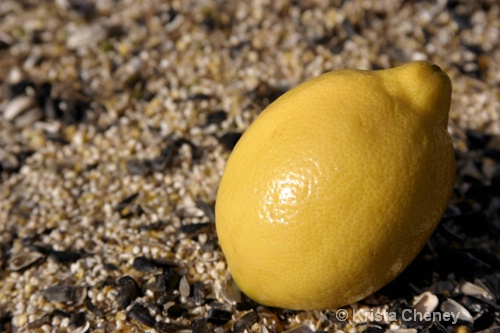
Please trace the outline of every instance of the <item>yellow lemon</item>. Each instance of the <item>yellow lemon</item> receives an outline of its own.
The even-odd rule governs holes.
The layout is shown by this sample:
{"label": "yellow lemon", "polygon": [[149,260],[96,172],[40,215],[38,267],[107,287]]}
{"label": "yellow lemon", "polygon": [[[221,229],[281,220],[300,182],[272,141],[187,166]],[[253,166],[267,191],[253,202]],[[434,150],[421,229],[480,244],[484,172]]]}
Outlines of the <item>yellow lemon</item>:
{"label": "yellow lemon", "polygon": [[229,158],[219,187],[216,204],[216,230],[232,276],[241,290],[257,302],[270,306],[297,309],[316,309],[337,308],[360,300],[382,287],[397,276],[417,255],[435,228],[450,198],[454,180],[454,151],[447,127],[451,95],[451,79],[437,66],[421,60],[391,69],[378,71],[344,70],[330,72],[302,84],[286,93],[265,109],[243,135]]}

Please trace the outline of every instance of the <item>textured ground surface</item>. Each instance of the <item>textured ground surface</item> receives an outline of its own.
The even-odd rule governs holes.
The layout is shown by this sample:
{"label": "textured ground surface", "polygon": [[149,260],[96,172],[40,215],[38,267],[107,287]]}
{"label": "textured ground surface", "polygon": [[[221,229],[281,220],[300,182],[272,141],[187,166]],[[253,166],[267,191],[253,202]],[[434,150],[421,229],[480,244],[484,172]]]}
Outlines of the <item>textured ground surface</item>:
{"label": "textured ground surface", "polygon": [[[225,1],[1,0],[0,5],[0,331],[61,332],[179,332],[334,332],[338,330],[374,332],[459,331],[499,331],[500,269],[500,23],[499,1],[255,1]],[[263,307],[248,300],[232,284],[215,236],[213,210],[217,186],[231,148],[248,125],[270,101],[302,81],[329,70],[343,68],[383,69],[416,59],[427,59],[440,65],[453,79],[454,93],[449,128],[455,140],[458,173],[455,193],[440,226],[419,257],[398,279],[372,297],[346,308],[349,319],[345,320],[334,311],[301,312]],[[436,314],[452,311],[464,313],[455,326],[444,320],[404,320],[404,309],[429,309]],[[397,313],[397,317],[354,316],[358,313]]]}

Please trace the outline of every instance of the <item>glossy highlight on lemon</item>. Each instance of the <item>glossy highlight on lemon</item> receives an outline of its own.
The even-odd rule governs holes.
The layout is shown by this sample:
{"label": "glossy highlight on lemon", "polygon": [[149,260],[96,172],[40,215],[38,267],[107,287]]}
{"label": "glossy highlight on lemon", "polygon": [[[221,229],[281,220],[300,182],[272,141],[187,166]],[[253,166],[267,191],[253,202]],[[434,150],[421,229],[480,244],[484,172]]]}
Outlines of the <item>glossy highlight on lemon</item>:
{"label": "glossy highlight on lemon", "polygon": [[385,70],[340,70],[327,73],[302,84],[284,94],[261,113],[240,139],[228,160],[219,188],[216,203],[216,227],[219,241],[234,279],[242,291],[257,302],[270,306],[302,310],[337,308],[361,300],[394,279],[417,255],[437,225],[452,193],[455,171],[453,146],[447,127],[452,88],[450,79],[439,67],[424,60]]}

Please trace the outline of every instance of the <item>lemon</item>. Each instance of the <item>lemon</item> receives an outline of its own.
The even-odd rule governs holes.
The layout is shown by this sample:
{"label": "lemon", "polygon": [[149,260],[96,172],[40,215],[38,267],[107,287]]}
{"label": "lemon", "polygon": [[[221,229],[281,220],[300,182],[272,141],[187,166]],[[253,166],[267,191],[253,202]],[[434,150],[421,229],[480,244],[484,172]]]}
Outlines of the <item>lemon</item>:
{"label": "lemon", "polygon": [[216,227],[219,241],[232,275],[241,290],[257,302],[270,306],[302,310],[337,308],[361,300],[394,279],[417,255],[435,228],[450,198],[454,180],[454,152],[447,126],[451,95],[451,81],[439,67],[421,60],[390,69],[377,71],[345,70],[329,72],[302,84],[283,95],[262,112],[241,138],[228,160],[218,191],[216,205]]}

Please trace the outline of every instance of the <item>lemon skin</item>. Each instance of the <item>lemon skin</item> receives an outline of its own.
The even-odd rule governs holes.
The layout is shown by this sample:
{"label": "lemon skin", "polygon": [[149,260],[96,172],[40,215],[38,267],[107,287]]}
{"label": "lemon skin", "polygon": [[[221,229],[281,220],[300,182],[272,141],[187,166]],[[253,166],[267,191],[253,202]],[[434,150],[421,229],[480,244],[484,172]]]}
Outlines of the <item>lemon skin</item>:
{"label": "lemon skin", "polygon": [[302,310],[338,308],[363,299],[395,278],[417,255],[435,228],[451,196],[454,179],[454,154],[452,142],[446,129],[452,89],[450,79],[440,68],[422,60],[386,70],[373,71],[351,70],[332,71],[306,82],[284,94],[261,113],[240,139],[229,158],[219,187],[216,204],[216,227],[219,241],[232,275],[241,290],[257,302],[270,306]]}

